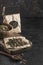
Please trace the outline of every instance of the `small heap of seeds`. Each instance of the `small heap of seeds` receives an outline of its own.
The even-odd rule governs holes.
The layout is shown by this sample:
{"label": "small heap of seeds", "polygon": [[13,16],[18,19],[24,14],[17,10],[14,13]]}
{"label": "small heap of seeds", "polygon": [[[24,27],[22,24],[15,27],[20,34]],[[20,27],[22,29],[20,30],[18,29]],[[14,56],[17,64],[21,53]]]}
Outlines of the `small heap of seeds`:
{"label": "small heap of seeds", "polygon": [[6,44],[10,45],[12,47],[22,46],[27,44],[24,40],[23,42],[21,38],[16,39],[12,38],[14,39],[9,39],[9,40]]}

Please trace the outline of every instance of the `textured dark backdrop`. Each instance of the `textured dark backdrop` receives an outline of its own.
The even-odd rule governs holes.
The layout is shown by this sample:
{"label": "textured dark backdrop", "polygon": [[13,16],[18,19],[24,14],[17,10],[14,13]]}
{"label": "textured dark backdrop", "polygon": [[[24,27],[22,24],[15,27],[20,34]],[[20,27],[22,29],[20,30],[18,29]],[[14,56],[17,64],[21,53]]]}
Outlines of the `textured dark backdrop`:
{"label": "textured dark backdrop", "polygon": [[[8,14],[20,12],[21,16],[22,30],[22,34],[28,38],[28,39],[32,41],[33,45],[31,49],[30,49],[26,52],[24,52],[25,56],[25,59],[28,61],[26,65],[43,65],[43,0],[0,0],[0,16],[2,12],[2,7],[5,6],[6,6],[6,14]],[[0,62],[1,60],[0,65],[22,65],[24,64],[20,64],[18,61],[17,63],[12,61],[12,60],[4,56],[0,55]],[[11,8],[13,7],[10,8],[8,7],[13,6],[15,7]]]}

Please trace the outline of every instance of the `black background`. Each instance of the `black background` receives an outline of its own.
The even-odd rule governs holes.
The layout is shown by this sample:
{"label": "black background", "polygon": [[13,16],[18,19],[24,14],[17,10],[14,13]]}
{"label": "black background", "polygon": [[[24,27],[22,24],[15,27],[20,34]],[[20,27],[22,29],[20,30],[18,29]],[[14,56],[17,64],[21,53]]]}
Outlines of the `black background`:
{"label": "black background", "polygon": [[[0,0],[0,16],[2,14],[2,10],[3,6],[6,6],[6,14],[16,13],[20,12],[21,16],[21,21],[22,29],[22,33],[20,33],[24,36],[26,36],[26,38],[32,41],[32,48],[28,50],[25,52],[24,51],[25,57],[26,61],[27,59],[27,64],[25,65],[43,65],[43,0]],[[20,64],[19,62],[14,62],[10,59],[7,57],[0,55],[0,62],[1,60],[0,65],[22,65],[24,64]],[[13,5],[14,6],[13,9],[12,7]],[[12,9],[12,11],[10,10]],[[11,6],[11,9],[10,7]]]}

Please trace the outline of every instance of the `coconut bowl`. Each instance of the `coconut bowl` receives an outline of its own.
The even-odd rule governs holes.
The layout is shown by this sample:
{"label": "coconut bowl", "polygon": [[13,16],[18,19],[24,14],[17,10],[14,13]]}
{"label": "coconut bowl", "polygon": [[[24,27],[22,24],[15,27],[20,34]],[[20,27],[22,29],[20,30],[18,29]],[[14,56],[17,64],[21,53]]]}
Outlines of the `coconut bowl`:
{"label": "coconut bowl", "polygon": [[8,35],[11,30],[12,30],[12,26],[9,24],[4,23],[0,25],[0,38],[3,38]]}

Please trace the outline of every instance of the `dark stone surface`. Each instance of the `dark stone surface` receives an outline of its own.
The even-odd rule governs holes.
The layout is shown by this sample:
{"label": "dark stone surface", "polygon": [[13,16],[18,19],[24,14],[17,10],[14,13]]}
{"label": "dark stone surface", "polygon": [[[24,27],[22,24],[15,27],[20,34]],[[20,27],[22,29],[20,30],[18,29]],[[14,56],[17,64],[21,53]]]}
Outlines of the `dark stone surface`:
{"label": "dark stone surface", "polygon": [[[25,65],[43,65],[43,1],[41,0],[24,0],[26,1],[22,0],[24,1],[18,0],[15,4],[17,8],[18,8],[17,10],[19,11],[20,9],[21,17],[22,29],[22,33],[25,37],[26,35],[26,38],[32,41],[32,48],[28,50],[25,52],[24,51],[25,57],[26,61],[27,59],[27,64]],[[0,65],[24,65],[19,63],[20,62],[15,62],[10,59],[7,57],[0,55],[0,62],[1,60]],[[14,0],[6,0],[7,5],[5,3],[5,1],[3,0],[4,1],[1,0],[0,2],[0,6],[4,6],[2,5],[9,6],[8,5],[13,6],[14,4]],[[13,4],[11,4],[12,1]],[[3,10],[0,11],[1,13],[2,11]],[[3,4],[3,3],[4,3],[5,4]],[[17,4],[18,5],[16,5],[16,4]],[[19,7],[20,7],[21,8],[19,8]]]}
{"label": "dark stone surface", "polygon": [[[22,31],[23,35],[27,37],[26,38],[32,41],[32,48],[28,50],[25,52],[24,51],[25,57],[26,61],[27,59],[27,64],[25,65],[43,65],[43,28],[41,29],[40,30],[41,26],[40,28],[38,27],[37,26],[40,26],[37,24],[35,25],[36,27],[32,28],[34,27],[32,26],[31,25],[32,24],[28,24],[30,25],[26,30],[26,28],[23,28],[23,31],[22,29],[23,33]],[[0,54],[0,62],[1,60],[0,64],[3,65],[24,65],[19,63],[20,62],[15,62],[8,58],[9,57],[1,56]]]}

